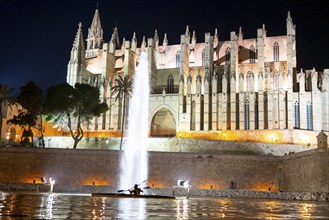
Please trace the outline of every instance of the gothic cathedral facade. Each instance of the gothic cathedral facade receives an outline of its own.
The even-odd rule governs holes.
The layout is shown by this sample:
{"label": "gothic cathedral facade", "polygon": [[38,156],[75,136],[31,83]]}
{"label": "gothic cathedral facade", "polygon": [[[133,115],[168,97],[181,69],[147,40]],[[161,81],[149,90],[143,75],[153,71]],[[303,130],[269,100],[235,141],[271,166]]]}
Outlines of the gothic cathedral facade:
{"label": "gothic cathedral facade", "polygon": [[[102,100],[106,101],[109,107],[109,111],[101,117],[96,118],[85,128],[90,132],[103,132],[109,135],[121,132],[121,121],[123,109],[122,99],[115,100],[112,93],[111,89],[115,84],[115,79],[120,75],[133,76],[137,66],[141,50],[146,50],[148,55],[150,79],[151,83],[149,126],[151,136],[211,137],[226,132],[230,133],[232,137],[226,140],[239,140],[238,136],[247,135],[252,140],[259,141],[250,137],[259,135],[263,131],[272,131],[281,132],[282,142],[299,142],[293,140],[294,132],[299,130],[313,132],[314,136],[321,131],[329,132],[329,68],[319,72],[314,69],[297,72],[296,45],[296,30],[289,12],[286,19],[286,35],[278,36],[268,36],[264,25],[258,29],[256,38],[244,39],[242,29],[237,34],[231,31],[229,40],[221,42],[216,29],[214,35],[205,32],[205,42],[197,42],[195,31],[191,33],[188,26],[180,38],[180,44],[170,45],[165,34],[161,44],[156,30],[152,38],[144,38],[138,48],[135,32],[130,41],[123,39],[121,44],[117,28],[114,28],[110,42],[104,42],[99,13],[97,8],[85,41],[83,35],[82,24],[79,25],[73,45],[67,72],[67,81],[72,87],[76,83],[87,83],[99,87]],[[289,137],[285,137],[287,132]]]}

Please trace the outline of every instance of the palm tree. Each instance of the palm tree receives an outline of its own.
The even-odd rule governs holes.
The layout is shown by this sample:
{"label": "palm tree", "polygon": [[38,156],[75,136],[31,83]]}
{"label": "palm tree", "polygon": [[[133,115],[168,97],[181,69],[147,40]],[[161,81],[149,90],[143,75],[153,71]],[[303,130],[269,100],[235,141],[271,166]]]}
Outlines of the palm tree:
{"label": "palm tree", "polygon": [[123,110],[121,127],[122,131],[121,131],[120,150],[122,150],[122,143],[124,130],[125,120],[126,108],[127,98],[130,96],[131,92],[132,81],[128,75],[125,75],[123,78],[120,74],[119,76],[115,81],[115,86],[110,89],[113,91],[113,95],[115,95],[115,101],[117,101],[117,99],[123,99]]}
{"label": "palm tree", "polygon": [[4,103],[10,106],[14,104],[15,104],[15,99],[11,94],[14,90],[14,89],[9,87],[8,85],[4,84],[0,84],[0,147],[2,143],[2,117],[3,113],[2,110],[2,106]]}

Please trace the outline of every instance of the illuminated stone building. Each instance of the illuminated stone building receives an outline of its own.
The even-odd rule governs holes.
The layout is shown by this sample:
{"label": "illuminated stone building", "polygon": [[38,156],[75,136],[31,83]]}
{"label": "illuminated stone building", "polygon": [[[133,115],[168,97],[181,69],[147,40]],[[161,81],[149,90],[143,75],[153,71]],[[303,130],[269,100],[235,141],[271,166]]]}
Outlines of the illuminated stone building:
{"label": "illuminated stone building", "polygon": [[[1,143],[4,144],[12,144],[20,142],[22,137],[23,130],[23,126],[11,124],[6,123],[11,119],[18,115],[20,110],[22,110],[22,106],[19,104],[8,106],[7,102],[3,102],[1,108],[2,106],[2,128]],[[59,130],[58,128],[54,128],[52,124],[48,123],[47,123],[45,119],[42,119],[42,123],[41,124],[40,118],[40,117],[37,118],[35,126],[31,128],[32,131],[35,137],[40,137],[41,135],[40,131],[39,129],[41,125],[42,124],[44,136],[63,136],[64,134],[64,130]]]}
{"label": "illuminated stone building", "polygon": [[314,69],[296,71],[296,29],[289,11],[286,20],[286,35],[274,36],[267,36],[265,25],[255,31],[255,38],[244,40],[242,28],[236,33],[231,31],[229,40],[220,39],[216,29],[213,34],[205,33],[204,42],[198,42],[194,31],[190,31],[188,26],[180,38],[180,44],[170,45],[166,33],[161,41],[156,30],[152,38],[146,38],[138,45],[135,32],[130,41],[125,39],[121,42],[119,38],[118,29],[114,28],[110,41],[104,41],[98,8],[94,15],[86,40],[83,36],[82,24],[79,25],[73,45],[67,71],[67,82],[73,86],[76,82],[88,83],[100,88],[102,99],[106,101],[109,106],[109,111],[101,117],[95,119],[87,128],[90,133],[103,133],[107,135],[121,132],[122,100],[116,100],[111,91],[118,75],[133,75],[137,67],[141,50],[147,50],[151,83],[149,124],[151,136],[165,136],[196,137],[224,140],[251,141],[267,141],[287,143],[316,143],[316,136],[321,130],[329,132],[329,68],[319,72]]}

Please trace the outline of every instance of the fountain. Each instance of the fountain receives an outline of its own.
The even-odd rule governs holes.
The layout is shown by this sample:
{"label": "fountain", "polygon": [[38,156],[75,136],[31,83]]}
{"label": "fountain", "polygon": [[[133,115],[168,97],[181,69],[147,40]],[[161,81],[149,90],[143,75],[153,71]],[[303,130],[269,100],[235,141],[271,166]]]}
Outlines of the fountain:
{"label": "fountain", "polygon": [[148,176],[148,158],[147,151],[149,126],[148,122],[149,110],[149,96],[150,92],[147,53],[142,51],[139,58],[139,64],[133,78],[132,91],[132,95],[130,99],[129,106],[128,121],[126,142],[124,146],[124,151],[121,155],[120,162],[119,189],[129,189],[136,184],[146,183]]}

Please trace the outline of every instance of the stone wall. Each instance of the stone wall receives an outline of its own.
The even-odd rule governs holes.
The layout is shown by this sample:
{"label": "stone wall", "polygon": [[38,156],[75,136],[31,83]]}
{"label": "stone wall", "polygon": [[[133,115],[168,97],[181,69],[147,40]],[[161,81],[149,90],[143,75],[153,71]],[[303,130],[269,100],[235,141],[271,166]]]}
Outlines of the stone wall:
{"label": "stone wall", "polygon": [[[276,172],[279,161],[277,157],[263,156],[221,155],[208,154],[151,152],[149,154],[149,177],[148,184],[152,186],[163,188],[171,187],[176,184],[178,179],[190,180],[192,184],[193,188],[208,189],[228,189],[231,187],[238,189],[251,190],[268,190],[268,188],[277,189]],[[120,151],[57,149],[25,148],[16,148],[2,148],[0,151],[0,183],[7,183],[13,182],[24,183],[41,183],[40,177],[45,177],[47,180],[50,176],[55,179],[57,184],[68,185],[103,185],[116,186],[118,181],[118,160]]]}
{"label": "stone wall", "polygon": [[0,151],[0,182],[15,182],[30,183],[34,182],[39,183],[41,182],[40,178],[44,177],[48,180],[49,177],[55,178],[57,184],[72,185],[92,185],[93,183],[100,185],[115,185],[118,167],[119,151],[86,150],[60,149],[49,148],[51,149],[14,147],[12,148],[2,148]]}
{"label": "stone wall", "polygon": [[[294,192],[329,192],[328,182],[329,178],[328,165],[329,157],[328,152],[320,152],[315,150],[292,154],[281,157],[269,156],[213,154],[199,153],[149,152],[149,174],[148,185],[157,188],[170,188],[177,184],[177,179],[190,180],[193,189],[211,189],[222,190],[235,189],[239,190],[274,191],[280,190]],[[26,148],[16,147],[11,148],[0,148],[0,183],[41,183],[40,177],[53,177],[58,185],[73,187],[89,186],[93,185],[117,187],[119,172],[118,168],[120,152],[109,150],[89,150]]]}
{"label": "stone wall", "polygon": [[329,192],[329,151],[322,152],[317,150],[313,150],[311,151],[307,151],[296,154],[291,154],[286,156],[282,159],[279,167],[278,168],[278,173],[282,173],[282,190],[294,192],[294,191],[303,192]]}

